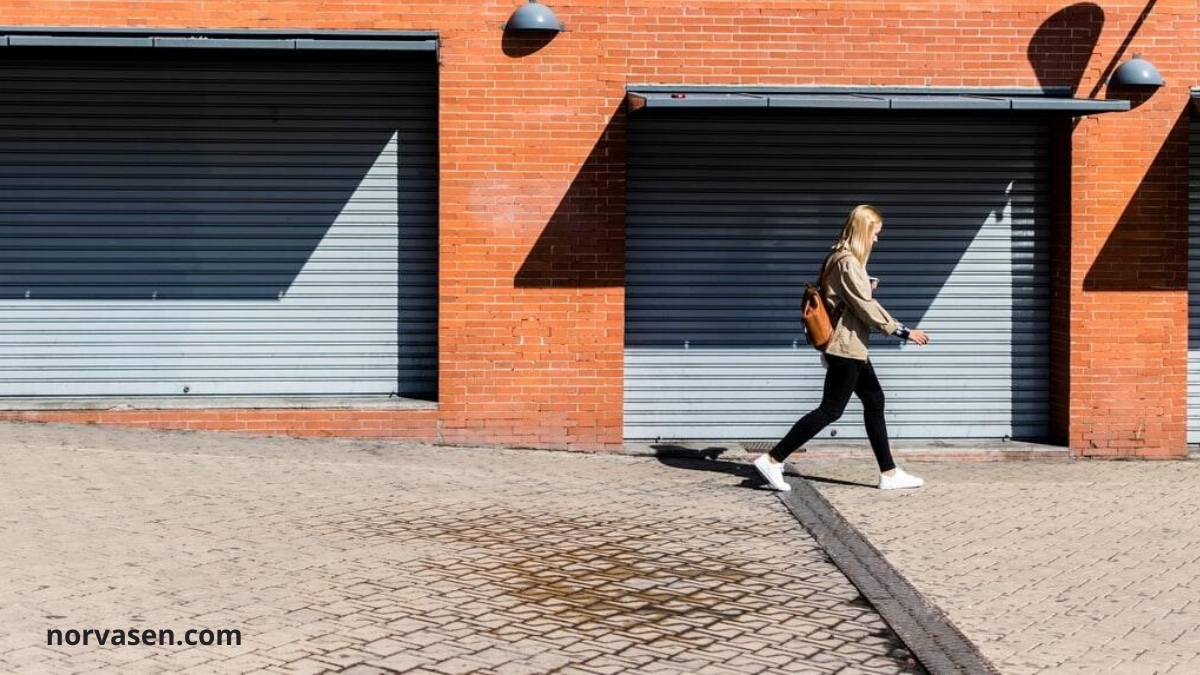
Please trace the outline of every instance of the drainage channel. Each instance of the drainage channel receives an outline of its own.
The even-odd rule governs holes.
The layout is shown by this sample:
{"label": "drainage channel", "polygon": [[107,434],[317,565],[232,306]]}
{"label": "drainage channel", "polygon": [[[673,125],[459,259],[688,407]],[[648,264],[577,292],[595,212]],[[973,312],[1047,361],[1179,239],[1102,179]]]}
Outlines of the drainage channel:
{"label": "drainage channel", "polygon": [[867,600],[871,603],[923,666],[934,675],[962,673],[969,675],[999,675],[999,671],[979,651],[948,619],[942,611],[927,599],[900,574],[872,544],[804,479],[789,481],[794,490],[780,494],[781,500]]}

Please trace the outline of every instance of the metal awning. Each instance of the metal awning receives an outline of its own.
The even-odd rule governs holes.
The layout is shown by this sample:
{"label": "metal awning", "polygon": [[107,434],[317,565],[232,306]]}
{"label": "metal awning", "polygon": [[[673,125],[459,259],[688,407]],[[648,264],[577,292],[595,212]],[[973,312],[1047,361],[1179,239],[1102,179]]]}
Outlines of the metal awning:
{"label": "metal awning", "polygon": [[1190,88],[1190,105],[1193,113],[1200,114],[1200,87],[1194,86]]}
{"label": "metal awning", "polygon": [[627,87],[627,105],[630,112],[648,108],[734,109],[740,108],[875,110],[948,111],[998,111],[1062,113],[1076,116],[1130,110],[1130,101],[1074,98],[1067,88],[992,89],[958,88],[807,87],[800,88],[644,85]]}
{"label": "metal awning", "polygon": [[303,50],[371,50],[436,52],[439,38],[434,31],[313,31],[304,32],[276,30],[101,29],[0,27],[0,47],[176,48]]}

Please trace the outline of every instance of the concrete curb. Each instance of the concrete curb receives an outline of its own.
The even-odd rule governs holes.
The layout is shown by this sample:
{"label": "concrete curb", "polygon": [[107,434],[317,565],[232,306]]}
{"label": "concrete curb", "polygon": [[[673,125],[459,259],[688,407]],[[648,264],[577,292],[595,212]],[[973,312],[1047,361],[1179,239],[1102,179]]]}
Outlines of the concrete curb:
{"label": "concrete curb", "polygon": [[999,671],[949,620],[944,613],[907,581],[894,566],[823,497],[804,479],[789,481],[794,490],[779,494],[781,500],[802,525],[808,530],[837,566],[869,601],[925,668],[932,674],[999,675]]}

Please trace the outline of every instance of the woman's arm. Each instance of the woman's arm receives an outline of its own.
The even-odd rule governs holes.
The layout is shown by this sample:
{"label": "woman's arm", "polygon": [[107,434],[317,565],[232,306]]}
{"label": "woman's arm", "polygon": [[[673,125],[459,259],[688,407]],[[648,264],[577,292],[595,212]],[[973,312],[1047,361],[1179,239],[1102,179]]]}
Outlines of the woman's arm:
{"label": "woman's arm", "polygon": [[873,296],[872,290],[878,282],[867,275],[865,269],[852,255],[839,260],[837,267],[838,293],[849,308],[867,324],[882,332],[919,345],[929,344],[929,335],[920,329],[911,329],[894,319]]}
{"label": "woman's arm", "polygon": [[900,323],[899,327],[891,334],[901,339],[907,341],[911,341],[919,345],[924,345],[929,342],[929,338],[926,332],[918,329],[910,329],[906,326]]}
{"label": "woman's arm", "polygon": [[894,334],[902,326],[883,307],[873,296],[870,281],[863,266],[850,254],[836,262],[836,273],[830,282],[835,284],[834,289],[849,309],[863,321],[874,329],[889,335]]}

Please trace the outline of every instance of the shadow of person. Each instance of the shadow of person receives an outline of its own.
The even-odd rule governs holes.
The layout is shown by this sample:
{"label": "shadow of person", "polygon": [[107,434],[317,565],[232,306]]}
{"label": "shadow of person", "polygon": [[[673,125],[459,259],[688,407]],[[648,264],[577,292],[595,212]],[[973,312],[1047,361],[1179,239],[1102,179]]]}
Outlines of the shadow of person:
{"label": "shadow of person", "polygon": [[877,488],[876,484],[868,482],[859,482],[825,477],[816,475],[798,474],[807,481],[815,483],[819,483],[831,485],[838,485],[854,487],[863,487],[873,489]]}
{"label": "shadow of person", "polygon": [[655,458],[663,465],[671,468],[696,471],[705,471],[722,473],[742,478],[744,480],[736,487],[756,489],[766,489],[766,483],[752,466],[744,463],[720,460],[720,456],[728,452],[730,448],[717,446],[698,449],[672,444],[655,444],[650,446],[655,453]]}
{"label": "shadow of person", "polygon": [[[696,471],[718,472],[742,478],[744,480],[736,487],[763,490],[768,490],[766,482],[751,464],[719,459],[730,450],[726,447],[714,446],[698,449],[672,444],[655,444],[650,446],[655,452],[655,458],[662,464],[671,468]],[[786,465],[784,475],[802,478],[807,481],[849,486],[875,488],[873,484],[854,482],[814,475],[802,474],[796,471],[794,466]]]}

